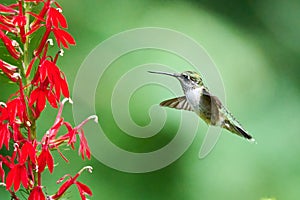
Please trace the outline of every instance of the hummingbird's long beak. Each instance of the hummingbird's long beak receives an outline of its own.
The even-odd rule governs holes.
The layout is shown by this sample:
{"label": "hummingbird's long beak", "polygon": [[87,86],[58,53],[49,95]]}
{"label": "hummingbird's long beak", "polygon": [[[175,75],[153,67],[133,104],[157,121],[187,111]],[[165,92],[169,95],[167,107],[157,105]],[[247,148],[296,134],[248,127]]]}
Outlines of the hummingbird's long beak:
{"label": "hummingbird's long beak", "polygon": [[153,71],[147,71],[150,73],[159,74],[166,75],[170,76],[177,77],[180,75],[176,73],[173,73],[163,72]]}

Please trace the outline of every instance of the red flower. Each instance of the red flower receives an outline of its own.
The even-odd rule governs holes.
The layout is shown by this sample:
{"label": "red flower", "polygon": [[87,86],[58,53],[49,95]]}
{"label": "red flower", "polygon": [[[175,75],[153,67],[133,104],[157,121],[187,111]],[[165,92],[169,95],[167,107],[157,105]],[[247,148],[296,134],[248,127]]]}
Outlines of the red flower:
{"label": "red flower", "polygon": [[14,190],[17,191],[19,190],[21,182],[22,182],[22,184],[27,190],[28,186],[28,177],[25,164],[15,164],[17,165],[13,165],[13,167],[9,172],[6,178],[6,187],[8,191],[13,184],[14,186]]}
{"label": "red flower", "polygon": [[[91,119],[97,119],[97,116],[91,116],[74,128],[62,118],[62,114],[63,106],[67,99],[71,101],[67,82],[64,74],[59,68],[56,63],[59,55],[63,53],[62,49],[53,57],[48,54],[48,47],[51,43],[49,37],[52,32],[59,47],[69,48],[69,45],[75,45],[75,41],[71,34],[65,30],[68,26],[66,19],[62,13],[62,9],[58,3],[53,0],[16,0],[16,3],[6,6],[0,4],[0,39],[10,55],[8,56],[17,60],[15,66],[0,59],[0,72],[9,78],[19,89],[16,93],[12,93],[6,103],[0,102],[0,150],[4,145],[8,149],[12,143],[14,146],[14,151],[5,156],[0,154],[0,180],[10,194],[12,199],[19,200],[17,192],[23,184],[29,200],[46,200],[47,197],[43,191],[42,178],[42,174],[47,166],[51,174],[54,169],[54,161],[51,150],[55,149],[61,155],[63,159],[67,160],[60,150],[60,145],[69,144],[74,150],[77,137],[79,135],[80,145],[78,151],[82,158],[91,158],[91,153],[83,131],[81,127]],[[59,101],[60,105],[57,116],[53,125],[42,138],[42,140],[38,142],[37,119],[44,109],[47,101],[53,108],[58,108]],[[78,181],[77,178],[84,169],[91,169],[91,167],[86,167],[81,170],[73,177],[67,175],[58,181],[59,183],[65,180],[65,182],[59,189],[57,193],[49,197],[49,199],[59,199],[72,184],[76,185],[82,199],[86,199],[86,195],[92,195],[90,188],[86,185]],[[43,27],[44,29],[44,34],[37,46],[29,44],[27,37]],[[67,128],[67,133],[57,137],[57,134],[63,125]],[[2,165],[4,164],[8,172],[6,175]],[[61,102],[60,102],[61,96],[67,97]],[[32,61],[28,61],[32,54],[33,56]],[[18,45],[19,40],[24,44]],[[38,13],[30,12],[38,10]]]}
{"label": "red flower", "polygon": [[64,75],[60,70],[55,63],[57,58],[57,55],[54,61],[46,60],[42,60],[37,72],[33,80],[32,79],[32,84],[39,86],[32,91],[29,100],[29,104],[31,107],[34,103],[36,105],[35,110],[35,117],[38,117],[40,113],[44,108],[46,104],[46,98],[52,107],[57,108],[57,104],[60,99],[61,92],[67,99],[69,95],[68,85],[66,79]]}
{"label": "red flower", "polygon": [[10,134],[10,130],[9,129],[8,124],[3,124],[0,120],[0,149],[2,148],[3,144],[5,145],[6,149],[9,149]]}
{"label": "red flower", "polygon": [[[45,135],[42,140],[45,143],[49,143],[49,148],[54,148],[58,150],[58,146],[64,143],[64,142],[68,142],[68,146],[69,144],[73,150],[74,149],[74,145],[76,141],[76,136],[79,135],[80,142],[79,151],[78,151],[82,158],[87,157],[89,160],[91,156],[91,153],[86,139],[82,128],[88,121],[92,119],[96,122],[98,122],[98,117],[95,115],[90,116],[77,126],[73,128],[70,123],[66,122],[65,123],[61,117],[61,115],[64,104],[68,99],[64,99],[60,104],[60,108],[58,114],[54,123],[52,127],[48,130],[48,135]],[[67,133],[57,138],[56,137],[57,133],[63,124],[64,125],[65,125],[68,131]],[[60,155],[66,160],[62,154]]]}
{"label": "red flower", "polygon": [[15,82],[20,78],[20,74],[16,72],[18,71],[18,68],[17,67],[6,62],[0,59],[0,68],[3,72],[11,81]]}
{"label": "red flower", "polygon": [[74,39],[71,34],[70,34],[66,31],[58,28],[54,28],[53,31],[55,37],[59,47],[60,47],[62,43],[65,48],[68,48],[68,43],[72,45],[75,45],[76,43]]}
{"label": "red flower", "polygon": [[11,7],[0,4],[0,12],[3,13],[12,14],[16,13],[16,10],[12,9]]}
{"label": "red flower", "polygon": [[66,177],[69,177],[69,179],[60,187],[58,191],[55,195],[51,196],[52,199],[59,199],[66,191],[71,185],[75,184],[77,187],[80,194],[82,200],[86,200],[86,195],[92,196],[92,192],[88,186],[78,181],[77,180],[77,179],[82,172],[86,169],[91,173],[92,173],[92,167],[88,166],[87,166],[82,169],[73,177],[72,176],[68,174],[64,176],[57,181],[57,183],[61,183]]}
{"label": "red flower", "polygon": [[[30,143],[29,142],[25,142],[20,150],[18,146],[16,143],[14,152],[12,156],[9,160],[5,158],[1,157],[2,161],[10,168],[10,170],[7,175],[6,180],[6,187],[8,191],[10,189],[13,184],[14,186],[14,191],[18,191],[20,187],[21,183],[27,189],[29,185],[28,173],[29,171],[31,175],[31,171],[27,169],[25,163],[26,165],[27,158],[30,158],[31,162],[35,164],[35,150],[34,146]],[[14,160],[16,157],[17,152],[18,154],[19,152],[19,157],[18,161],[20,161],[16,164],[14,164]]]}
{"label": "red flower", "polygon": [[55,108],[57,107],[57,101],[54,95],[51,90],[49,90],[44,87],[42,88],[37,88],[34,90],[32,92],[29,99],[29,106],[33,107],[31,106],[34,104],[36,104],[35,109],[35,117],[37,118],[43,110],[45,107],[46,103],[46,99],[48,99],[49,103]]}
{"label": "red flower", "polygon": [[12,125],[16,123],[20,124],[25,122],[25,119],[27,119],[26,106],[25,104],[19,96],[18,98],[16,98],[7,102],[7,111],[9,122]]}
{"label": "red flower", "polygon": [[9,52],[13,58],[18,59],[19,59],[20,55],[21,54],[17,51],[16,50],[14,46],[13,41],[0,30],[0,38],[3,42]]}
{"label": "red flower", "polygon": [[89,120],[94,119],[94,120],[97,124],[98,120],[98,118],[96,115],[92,115],[86,119],[77,126],[73,128],[72,128],[70,124],[66,122],[64,123],[68,130],[68,133],[67,133],[59,138],[58,140],[68,140],[68,144],[74,149],[74,144],[76,141],[76,134],[78,134],[80,138],[80,144],[78,153],[81,155],[82,159],[84,159],[85,155],[89,160],[91,155],[89,147],[83,131],[82,126],[88,122]]}
{"label": "red flower", "polygon": [[52,107],[57,108],[57,104],[60,99],[61,92],[67,99],[69,95],[68,85],[63,73],[59,69],[54,61],[44,60],[39,66],[38,70],[32,82],[35,85],[40,85],[35,89],[34,89],[30,96],[29,103],[30,107],[31,106],[36,103],[35,112],[37,118],[40,113],[44,108],[46,104],[46,98]]}
{"label": "red flower", "polygon": [[79,191],[81,198],[81,199],[86,200],[85,194],[86,195],[92,196],[92,192],[88,186],[82,183],[77,181],[76,183],[75,183]]}
{"label": "red flower", "polygon": [[0,16],[0,30],[8,31],[9,32],[16,33],[17,31],[17,29],[13,23],[11,19],[11,18],[4,16]]}
{"label": "red flower", "polygon": [[[36,18],[36,19],[31,28],[30,34],[31,34],[36,31],[40,27],[45,25],[46,26],[46,30],[41,41],[39,46],[35,52],[35,56],[41,55],[40,54],[45,46],[51,32],[53,32],[59,47],[61,46],[61,44],[66,48],[68,48],[68,44],[73,45],[75,45],[75,41],[71,34],[70,34],[66,31],[60,28],[66,28],[68,27],[67,22],[65,18],[61,12],[61,7],[55,1],[54,4],[59,8],[55,8],[50,5],[54,2],[47,0],[44,4],[44,5],[41,11],[38,15],[30,12],[31,15]],[[44,19],[45,17],[46,15],[46,19]],[[45,22],[45,24],[42,23]]]}
{"label": "red flower", "polygon": [[23,10],[22,1],[19,1],[19,10],[18,15],[14,17],[13,22],[15,25],[19,27],[19,31],[21,39],[21,40],[24,44],[26,40],[25,29],[26,21],[26,17],[23,14]]}
{"label": "red flower", "polygon": [[32,163],[36,163],[36,153],[35,148],[30,142],[26,141],[25,142],[22,147],[21,150],[21,154],[19,159],[19,163],[25,163],[27,159],[27,158],[31,158],[30,159]]}
{"label": "red flower", "polygon": [[66,28],[68,27],[67,22],[65,18],[61,13],[61,8],[56,8],[50,7],[48,13],[46,21],[46,27],[50,27],[54,26],[55,28],[59,28],[59,24],[62,28]]}
{"label": "red flower", "polygon": [[10,132],[8,123],[6,123],[4,122],[8,120],[8,116],[7,105],[3,103],[2,103],[4,107],[1,107],[0,105],[0,149],[2,148],[3,144],[6,146],[6,149],[9,149],[9,144],[11,132]]}
{"label": "red flower", "polygon": [[[14,146],[15,147],[13,153],[11,157],[7,156],[8,157],[4,157],[0,155],[0,158],[3,162],[10,170],[7,175],[6,180],[6,189],[10,191],[10,189],[14,184],[14,191],[18,191],[20,187],[21,183],[27,189],[29,186],[29,178],[28,174],[32,174],[30,164],[28,164],[28,170],[26,167],[26,163],[28,156],[33,163],[35,162],[35,150],[32,144],[28,142],[25,142],[22,147],[21,150],[16,142]],[[16,164],[15,165],[15,160],[20,161]]]}
{"label": "red flower", "polygon": [[40,173],[44,171],[46,165],[47,165],[50,172],[51,174],[53,171],[54,165],[54,161],[52,156],[50,152],[48,147],[45,145],[44,145],[41,153],[38,158],[38,172]]}
{"label": "red flower", "polygon": [[42,190],[41,186],[36,186],[31,192],[28,198],[28,200],[46,200],[46,198]]}
{"label": "red flower", "polygon": [[35,58],[34,56],[28,66],[25,76],[27,79],[30,74],[32,68],[34,64],[38,57],[36,55]]}
{"label": "red flower", "polygon": [[[37,15],[33,13],[29,13],[32,15],[36,18],[35,22],[31,25],[31,28],[34,29],[38,26],[40,26],[41,20],[42,22],[44,18],[50,7],[51,2],[49,1],[51,0],[47,0],[44,4],[44,5],[42,9],[38,15]],[[25,0],[28,1],[30,0]]]}
{"label": "red flower", "polygon": [[86,156],[89,160],[91,156],[91,154],[90,149],[88,145],[87,141],[84,135],[83,129],[81,129],[79,133],[80,142],[79,151],[78,149],[79,155],[80,153],[82,158],[84,161],[84,156]]}
{"label": "red flower", "polygon": [[58,101],[60,98],[60,93],[62,92],[63,95],[67,98],[69,98],[69,94],[68,85],[63,73],[62,73],[54,62],[48,60],[44,60],[40,66],[39,69],[39,73],[40,77],[39,81],[41,82],[45,81],[46,78],[46,76],[49,82],[50,88],[54,88],[55,90],[55,94]]}

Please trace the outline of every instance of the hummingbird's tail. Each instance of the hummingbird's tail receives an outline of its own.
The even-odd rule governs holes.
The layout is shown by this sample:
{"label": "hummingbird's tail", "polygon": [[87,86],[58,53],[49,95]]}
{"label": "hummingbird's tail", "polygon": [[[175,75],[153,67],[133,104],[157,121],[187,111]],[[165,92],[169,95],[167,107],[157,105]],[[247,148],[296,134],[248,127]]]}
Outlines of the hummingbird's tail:
{"label": "hummingbird's tail", "polygon": [[251,142],[255,142],[255,139],[242,128],[240,124],[233,124],[226,120],[225,121],[224,125],[223,127],[233,133],[245,138]]}

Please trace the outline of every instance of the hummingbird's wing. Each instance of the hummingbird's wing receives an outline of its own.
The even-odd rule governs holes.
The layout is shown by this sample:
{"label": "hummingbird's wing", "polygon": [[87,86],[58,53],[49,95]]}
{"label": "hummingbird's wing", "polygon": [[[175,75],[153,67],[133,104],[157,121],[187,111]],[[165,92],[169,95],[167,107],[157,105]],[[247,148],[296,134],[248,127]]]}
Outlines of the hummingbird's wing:
{"label": "hummingbird's wing", "polygon": [[202,91],[202,94],[200,98],[199,108],[200,110],[200,117],[209,124],[214,125],[215,125],[218,123],[220,116],[220,111],[223,107],[222,103],[221,102],[218,98],[218,97],[211,95],[207,89],[205,87]]}
{"label": "hummingbird's wing", "polygon": [[203,90],[203,95],[201,99],[203,101],[200,105],[206,105],[208,106],[204,109],[207,111],[206,115],[211,118],[211,121],[217,121],[217,119],[222,118],[221,114],[225,115],[223,117],[225,118],[221,125],[224,128],[228,130],[233,133],[245,138],[252,142],[256,140],[248,133],[228,110],[223,106],[221,102],[216,96],[212,96],[207,90]]}
{"label": "hummingbird's wing", "polygon": [[185,110],[190,111],[194,111],[188,102],[185,96],[183,96],[181,97],[174,98],[172,99],[166,100],[160,103],[160,106],[168,107],[172,108]]}

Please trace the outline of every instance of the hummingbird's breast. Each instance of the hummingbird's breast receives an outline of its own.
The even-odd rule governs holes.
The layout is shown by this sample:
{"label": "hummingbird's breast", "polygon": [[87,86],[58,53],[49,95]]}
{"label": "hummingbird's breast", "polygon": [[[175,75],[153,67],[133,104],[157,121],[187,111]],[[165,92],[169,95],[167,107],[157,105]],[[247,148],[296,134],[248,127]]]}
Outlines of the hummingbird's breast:
{"label": "hummingbird's breast", "polygon": [[199,115],[199,110],[200,112],[199,107],[200,97],[202,90],[202,88],[198,87],[200,88],[198,88],[187,90],[185,96],[186,94],[187,101],[188,101],[190,105],[197,114]]}
{"label": "hummingbird's breast", "polygon": [[200,87],[198,88],[197,88],[186,91],[186,97],[191,107],[193,108],[194,112],[208,124],[217,125],[221,125],[224,119],[223,120],[223,115],[220,114],[223,114],[219,112],[219,107],[217,103],[217,101],[214,97],[210,95],[205,94],[204,93],[205,88],[204,87]]}

